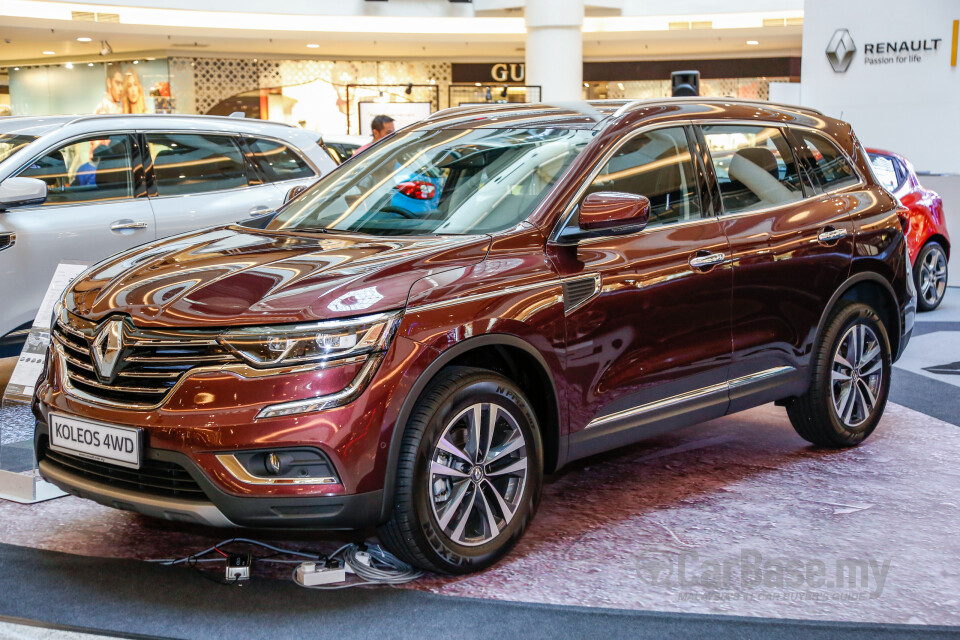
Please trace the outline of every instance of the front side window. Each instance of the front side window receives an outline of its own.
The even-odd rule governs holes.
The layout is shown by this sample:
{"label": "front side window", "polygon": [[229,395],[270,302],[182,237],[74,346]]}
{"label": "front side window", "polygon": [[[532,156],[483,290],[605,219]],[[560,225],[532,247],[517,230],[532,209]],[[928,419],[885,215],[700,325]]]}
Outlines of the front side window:
{"label": "front side window", "polygon": [[283,143],[276,141],[259,138],[249,139],[249,145],[255,162],[264,176],[266,182],[275,182],[312,177],[314,173],[305,160]]}
{"label": "front side window", "polygon": [[692,159],[684,129],[680,127],[655,130],[635,136],[629,140],[613,155],[588,188],[587,194],[597,192],[620,192],[645,196],[651,203],[648,227],[699,219],[702,215]]}
{"label": "front side window", "polygon": [[860,178],[838,147],[833,142],[821,135],[805,131],[795,131],[801,151],[805,155],[814,177],[824,191],[837,189],[851,186],[860,182]]}
{"label": "front side window", "polygon": [[483,234],[506,229],[525,220],[593,137],[594,131],[555,129],[488,129],[458,130],[445,129],[404,131],[331,173],[283,209],[267,229],[319,231],[332,230],[381,235],[416,235],[433,234],[456,235]]}
{"label": "front side window", "polygon": [[18,176],[42,179],[47,185],[47,198],[44,205],[53,205],[132,198],[134,180],[131,166],[130,142],[128,136],[122,134],[102,137],[90,137],[61,147],[32,162],[20,172]]}
{"label": "front side window", "polygon": [[721,194],[724,212],[728,214],[761,209],[784,204],[802,199],[803,195],[798,169],[788,142],[779,129],[772,127],[729,125],[703,125],[702,130],[709,151]]}
{"label": "front side window", "polygon": [[146,137],[153,163],[158,194],[162,196],[191,194],[224,190],[247,186],[248,182],[240,149],[233,137],[222,135],[175,133],[147,133]]}

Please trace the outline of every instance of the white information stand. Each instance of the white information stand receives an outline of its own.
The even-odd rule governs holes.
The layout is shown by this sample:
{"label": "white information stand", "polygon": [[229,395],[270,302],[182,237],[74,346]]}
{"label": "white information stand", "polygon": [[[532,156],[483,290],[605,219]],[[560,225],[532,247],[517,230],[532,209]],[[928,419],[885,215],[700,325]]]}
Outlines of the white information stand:
{"label": "white information stand", "polygon": [[30,405],[38,378],[41,374],[50,340],[51,322],[54,307],[69,283],[88,267],[86,263],[64,261],[59,264],[49,285],[13,373],[0,403],[0,498],[28,504],[60,497],[66,495],[54,486],[41,479],[37,473],[35,457],[31,457],[29,463],[24,463],[26,456],[32,456],[33,446],[33,432],[24,433],[22,429],[13,430],[3,422],[17,406]]}

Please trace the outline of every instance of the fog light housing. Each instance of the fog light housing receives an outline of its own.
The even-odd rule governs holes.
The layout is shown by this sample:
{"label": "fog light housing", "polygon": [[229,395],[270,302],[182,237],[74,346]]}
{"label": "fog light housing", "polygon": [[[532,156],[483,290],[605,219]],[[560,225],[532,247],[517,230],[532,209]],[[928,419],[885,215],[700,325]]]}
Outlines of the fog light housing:
{"label": "fog light housing", "polygon": [[324,485],[341,483],[332,464],[322,451],[312,448],[296,448],[292,449],[247,451],[216,455],[217,459],[232,476],[244,484],[263,485],[282,485],[286,484],[307,485],[311,484]]}

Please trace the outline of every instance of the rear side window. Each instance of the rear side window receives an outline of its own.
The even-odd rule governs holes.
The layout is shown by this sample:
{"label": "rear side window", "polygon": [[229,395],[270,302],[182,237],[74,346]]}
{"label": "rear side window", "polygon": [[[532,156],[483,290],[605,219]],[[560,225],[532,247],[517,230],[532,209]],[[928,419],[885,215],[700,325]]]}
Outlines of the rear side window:
{"label": "rear side window", "polygon": [[266,182],[275,182],[312,177],[314,173],[305,160],[283,143],[260,138],[249,138],[248,143],[252,152],[254,161],[261,171]]}
{"label": "rear side window", "polygon": [[224,190],[247,186],[248,182],[240,149],[233,137],[216,135],[171,133],[147,133],[146,137],[153,161],[158,193],[162,196],[171,195],[182,195]]}
{"label": "rear side window", "polygon": [[724,211],[728,214],[767,208],[800,200],[803,196],[799,173],[793,154],[785,137],[778,128],[734,125],[704,125],[702,130],[709,151],[721,194]]}
{"label": "rear side window", "polygon": [[838,147],[832,141],[821,135],[805,131],[794,131],[800,146],[801,153],[805,155],[808,164],[815,180],[824,191],[842,188],[856,184],[860,182],[860,178]]}
{"label": "rear side window", "polygon": [[54,205],[123,199],[132,197],[134,180],[131,165],[130,140],[126,134],[91,137],[62,146],[34,161],[20,172],[19,176],[41,179],[47,184],[48,192],[44,205]]}
{"label": "rear side window", "polygon": [[601,191],[630,193],[647,197],[651,204],[648,228],[673,223],[701,219],[700,203],[691,156],[684,128],[677,127],[659,129],[633,137],[620,148],[602,169],[588,189],[587,194]]}

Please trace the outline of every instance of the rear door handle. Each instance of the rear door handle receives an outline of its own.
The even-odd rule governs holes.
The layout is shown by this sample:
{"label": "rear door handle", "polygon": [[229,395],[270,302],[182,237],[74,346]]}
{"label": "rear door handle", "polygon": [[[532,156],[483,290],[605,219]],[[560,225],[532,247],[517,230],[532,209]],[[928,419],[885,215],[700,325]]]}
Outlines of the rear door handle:
{"label": "rear door handle", "polygon": [[138,222],[131,220],[119,220],[113,222],[111,225],[111,231],[117,231],[143,229],[148,228],[148,222]]}
{"label": "rear door handle", "polygon": [[689,259],[690,266],[695,269],[704,270],[721,263],[725,260],[725,253],[716,253],[701,251]]}
{"label": "rear door handle", "polygon": [[847,236],[847,229],[839,229],[829,226],[820,231],[818,237],[818,241],[822,244],[830,244],[835,243]]}

